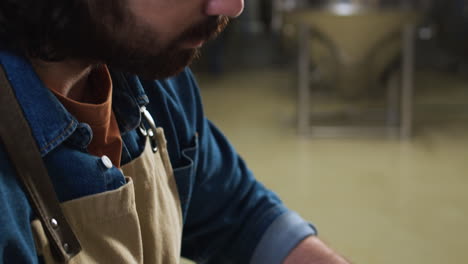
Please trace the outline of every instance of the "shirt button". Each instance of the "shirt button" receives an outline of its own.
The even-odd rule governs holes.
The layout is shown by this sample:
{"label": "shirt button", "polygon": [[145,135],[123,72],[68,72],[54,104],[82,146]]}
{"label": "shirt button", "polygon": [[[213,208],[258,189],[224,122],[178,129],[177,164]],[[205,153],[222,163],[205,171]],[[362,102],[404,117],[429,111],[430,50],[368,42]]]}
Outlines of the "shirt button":
{"label": "shirt button", "polygon": [[112,162],[108,156],[105,155],[101,157],[101,161],[106,168],[111,169],[113,166]]}

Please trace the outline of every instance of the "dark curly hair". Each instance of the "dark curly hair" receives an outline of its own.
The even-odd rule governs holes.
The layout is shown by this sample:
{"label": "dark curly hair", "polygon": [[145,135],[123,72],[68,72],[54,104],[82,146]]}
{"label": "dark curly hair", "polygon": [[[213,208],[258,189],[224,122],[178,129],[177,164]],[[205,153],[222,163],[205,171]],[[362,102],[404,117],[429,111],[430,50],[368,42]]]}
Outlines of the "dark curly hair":
{"label": "dark curly hair", "polygon": [[0,0],[0,45],[32,57],[40,58],[46,60],[60,60],[67,56],[67,45],[64,45],[67,39],[70,39],[70,34],[74,34],[79,26],[87,12],[85,6],[81,3],[84,1],[70,0]]}
{"label": "dark curly hair", "polygon": [[83,59],[98,63],[105,63],[116,69],[153,78],[160,78],[170,76],[182,69],[197,55],[197,50],[179,50],[177,43],[192,39],[208,39],[213,37],[223,30],[229,20],[225,17],[210,17],[182,33],[167,46],[162,46],[157,33],[149,26],[137,21],[137,17],[129,12],[127,0],[0,0],[0,45],[30,58],[36,58],[47,61],[59,61],[67,59]]}
{"label": "dark curly hair", "polygon": [[[113,18],[124,20],[122,4],[122,0],[102,1],[76,0],[0,0],[0,45],[21,53],[30,57],[39,58],[43,60],[54,61],[62,60],[69,57],[83,56],[82,52],[84,46],[90,46],[86,42],[88,38],[77,37],[77,35],[95,37],[104,33],[98,32],[92,17],[92,12],[106,10],[111,13]],[[102,23],[107,19],[100,17]]]}

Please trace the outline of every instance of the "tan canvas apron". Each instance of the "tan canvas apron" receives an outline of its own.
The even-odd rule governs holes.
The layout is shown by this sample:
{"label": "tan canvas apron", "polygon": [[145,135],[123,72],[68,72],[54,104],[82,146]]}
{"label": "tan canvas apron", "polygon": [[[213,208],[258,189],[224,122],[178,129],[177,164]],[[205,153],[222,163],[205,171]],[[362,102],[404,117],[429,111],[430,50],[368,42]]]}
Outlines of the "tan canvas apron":
{"label": "tan canvas apron", "polygon": [[[180,262],[180,254],[182,231],[182,216],[177,188],[167,151],[166,142],[162,129],[158,127],[156,134],[158,145],[158,151],[154,153],[148,141],[144,152],[141,157],[122,167],[128,183],[119,189],[66,202],[61,205],[65,215],[82,246],[82,251],[69,262],[73,264],[78,263],[131,263],[174,264]],[[43,256],[47,264],[55,263],[50,250],[50,244],[45,235],[40,221],[36,220],[31,224],[35,237],[38,254]]]}

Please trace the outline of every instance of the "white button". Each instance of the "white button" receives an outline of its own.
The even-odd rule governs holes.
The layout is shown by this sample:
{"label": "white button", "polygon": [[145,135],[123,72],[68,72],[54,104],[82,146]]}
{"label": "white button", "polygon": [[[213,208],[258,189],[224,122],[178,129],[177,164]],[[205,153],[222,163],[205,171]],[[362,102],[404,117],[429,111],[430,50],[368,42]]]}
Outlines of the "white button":
{"label": "white button", "polygon": [[108,156],[105,155],[101,157],[101,161],[105,167],[109,169],[113,167],[113,166],[112,162]]}

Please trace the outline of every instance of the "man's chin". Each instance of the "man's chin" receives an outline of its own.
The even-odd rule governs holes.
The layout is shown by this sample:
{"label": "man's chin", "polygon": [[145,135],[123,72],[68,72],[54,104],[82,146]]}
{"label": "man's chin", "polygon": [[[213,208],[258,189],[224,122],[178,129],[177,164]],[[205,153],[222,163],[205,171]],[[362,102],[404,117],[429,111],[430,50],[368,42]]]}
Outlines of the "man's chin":
{"label": "man's chin", "polygon": [[110,63],[110,66],[119,70],[129,73],[137,75],[143,79],[150,80],[165,79],[176,75],[180,73],[193,62],[193,60],[199,57],[199,53],[198,49],[193,49],[189,50],[179,51],[178,53],[170,52],[164,53],[157,56],[148,56],[143,59],[133,60],[131,59],[126,62],[120,61],[120,63]]}
{"label": "man's chin", "polygon": [[151,69],[151,68],[140,71],[134,72],[129,72],[136,75],[141,78],[145,80],[159,80],[169,78],[177,75],[183,71],[190,64],[187,64],[183,66],[179,66],[178,68],[169,68],[161,70],[156,71]]}

